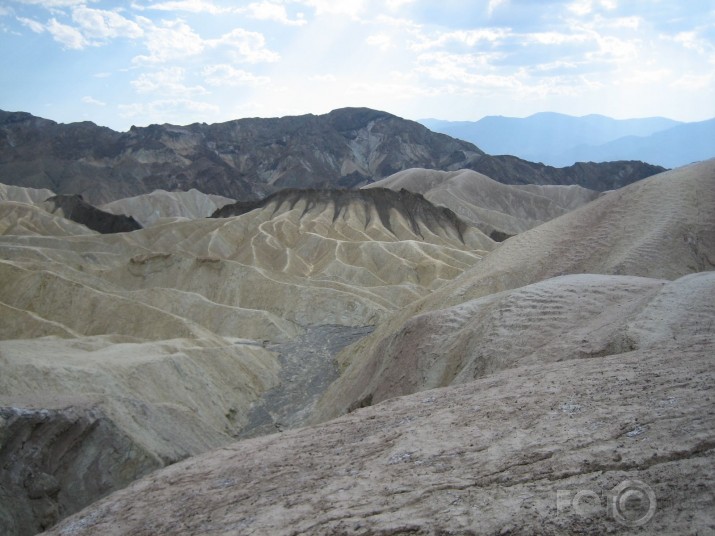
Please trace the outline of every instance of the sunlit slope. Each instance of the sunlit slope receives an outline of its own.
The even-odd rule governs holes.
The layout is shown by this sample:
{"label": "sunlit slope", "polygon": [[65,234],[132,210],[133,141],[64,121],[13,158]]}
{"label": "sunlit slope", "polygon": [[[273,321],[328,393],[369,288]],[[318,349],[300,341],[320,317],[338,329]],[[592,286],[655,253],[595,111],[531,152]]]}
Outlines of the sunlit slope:
{"label": "sunlit slope", "polygon": [[[354,406],[371,402],[380,390],[379,398],[449,383],[465,365],[452,363],[450,345],[467,344],[456,335],[464,323],[470,326],[466,331],[480,345],[474,320],[465,320],[456,311],[468,310],[472,301],[484,297],[485,301],[505,300],[513,306],[494,305],[504,321],[493,320],[495,332],[482,333],[484,337],[499,337],[499,345],[508,348],[526,334],[524,320],[513,315],[532,313],[535,332],[559,339],[575,325],[560,324],[558,336],[548,330],[549,322],[557,318],[578,318],[577,313],[589,311],[586,289],[568,291],[568,279],[555,279],[557,292],[530,301],[530,292],[520,295],[518,288],[565,274],[591,274],[640,276],[649,279],[642,291],[659,280],[672,280],[690,273],[713,270],[715,264],[715,160],[661,174],[610,193],[581,208],[508,240],[467,271],[429,296],[398,311],[371,335],[343,351],[339,357],[346,371],[330,389],[319,406],[315,418],[320,420],[337,415]],[[431,364],[419,379],[408,379],[407,369],[397,363],[406,356],[418,361],[427,359]],[[475,367],[506,367],[498,352]],[[599,284],[598,279],[588,279],[595,293],[614,293],[608,283]],[[577,356],[589,349],[579,345],[568,349]],[[485,306],[474,312],[475,318],[493,309]],[[381,376],[385,369],[394,369],[398,377]],[[450,331],[448,340],[439,341],[441,330]],[[519,351],[508,351],[509,360],[519,359]],[[595,308],[596,312],[610,303],[609,299]],[[451,329],[438,327],[442,322],[450,325]],[[616,316],[613,320],[616,324],[625,320]],[[424,341],[434,335],[436,343]],[[563,302],[563,292],[572,302]],[[512,295],[500,296],[503,291],[510,291]],[[524,309],[517,305],[523,299]]]}

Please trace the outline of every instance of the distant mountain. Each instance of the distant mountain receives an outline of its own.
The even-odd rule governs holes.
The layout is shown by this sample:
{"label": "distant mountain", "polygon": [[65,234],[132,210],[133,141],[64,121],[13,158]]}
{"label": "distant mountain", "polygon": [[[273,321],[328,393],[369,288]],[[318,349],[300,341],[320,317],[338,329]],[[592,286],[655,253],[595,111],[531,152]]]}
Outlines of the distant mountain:
{"label": "distant mountain", "polygon": [[597,146],[578,146],[563,154],[562,162],[587,160],[600,161],[637,159],[671,168],[677,167],[698,161],[706,160],[715,156],[715,118],[707,121],[683,124],[646,136],[628,136]]}
{"label": "distant mountain", "polygon": [[120,133],[88,122],[60,124],[21,112],[0,112],[0,182],[10,185],[49,189],[58,194],[79,194],[92,205],[101,205],[118,199],[146,194],[158,189],[171,191],[196,189],[207,194],[215,194],[242,201],[255,201],[284,188],[357,188],[406,169],[419,168],[446,170],[473,169],[501,182],[516,184],[576,184],[595,190],[608,190],[628,184],[664,170],[637,162],[594,164],[557,169],[511,157],[489,156],[472,143],[431,131],[419,123],[402,119],[389,113],[363,108],[344,108],[325,114],[263,119],[242,119],[211,125],[196,123],[188,126],[152,125]]}
{"label": "distant mountain", "polygon": [[554,166],[566,166],[585,161],[603,162],[621,160],[638,160],[666,167],[676,167],[715,156],[714,120],[697,123],[683,123],[660,117],[638,119],[618,120],[599,115],[576,117],[554,113],[539,113],[525,118],[489,116],[475,122],[454,122],[431,119],[420,120],[422,124],[433,130],[474,143],[490,154],[507,154]]}

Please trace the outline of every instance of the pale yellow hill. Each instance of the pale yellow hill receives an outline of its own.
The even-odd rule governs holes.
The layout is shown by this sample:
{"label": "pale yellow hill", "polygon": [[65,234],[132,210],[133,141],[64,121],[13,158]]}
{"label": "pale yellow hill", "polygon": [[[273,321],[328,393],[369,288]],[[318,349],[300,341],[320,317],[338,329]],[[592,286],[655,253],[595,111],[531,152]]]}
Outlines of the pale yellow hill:
{"label": "pale yellow hill", "polygon": [[489,235],[494,231],[508,235],[514,235],[539,225],[591,201],[597,197],[599,193],[577,186],[520,186],[508,185],[495,181],[484,175],[471,170],[445,171],[422,169],[408,169],[374,183],[364,188],[384,187],[398,191],[404,189],[421,194],[432,203],[449,208],[462,218]]}
{"label": "pale yellow hill", "polygon": [[95,232],[82,225],[58,215],[51,214],[39,205],[35,205],[23,202],[11,201],[0,201],[0,234],[5,235],[63,236],[95,234]]}
{"label": "pale yellow hill", "polygon": [[55,193],[48,189],[36,189],[4,184],[0,183],[0,201],[11,201],[35,205],[40,205],[47,199],[55,195]]}
{"label": "pale yellow hill", "polygon": [[100,209],[114,214],[132,216],[144,227],[149,226],[165,218],[178,219],[178,218],[195,219],[208,217],[219,208],[235,200],[221,196],[205,194],[194,189],[184,192],[170,192],[163,190],[156,190],[152,193],[118,200],[108,203],[99,207]]}

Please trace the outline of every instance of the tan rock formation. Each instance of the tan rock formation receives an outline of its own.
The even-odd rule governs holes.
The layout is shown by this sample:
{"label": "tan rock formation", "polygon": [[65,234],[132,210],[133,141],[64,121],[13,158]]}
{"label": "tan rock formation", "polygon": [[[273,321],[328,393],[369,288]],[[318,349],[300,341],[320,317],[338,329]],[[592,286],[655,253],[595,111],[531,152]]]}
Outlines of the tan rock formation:
{"label": "tan rock formation", "polygon": [[217,195],[208,195],[194,189],[184,192],[170,192],[163,190],[156,190],[151,193],[117,200],[101,206],[98,208],[108,212],[119,215],[127,215],[132,217],[145,227],[167,219],[195,219],[208,217],[219,208],[235,200]]}

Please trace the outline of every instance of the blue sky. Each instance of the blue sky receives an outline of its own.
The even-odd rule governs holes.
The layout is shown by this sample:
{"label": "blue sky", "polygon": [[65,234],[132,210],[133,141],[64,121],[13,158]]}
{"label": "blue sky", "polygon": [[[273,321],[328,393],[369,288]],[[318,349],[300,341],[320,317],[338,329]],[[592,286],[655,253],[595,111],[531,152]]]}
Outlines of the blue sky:
{"label": "blue sky", "polygon": [[95,0],[6,0],[0,3],[0,109],[25,111],[61,122],[88,120],[119,130],[152,123],[217,122],[252,116],[269,117],[327,112],[343,106],[368,106],[412,119],[429,117],[454,120],[476,120],[486,115],[526,116],[543,110],[579,115],[598,113],[620,118],[662,116],[688,121],[715,118],[715,0],[262,0],[242,2],[215,0],[136,0],[130,3]]}

